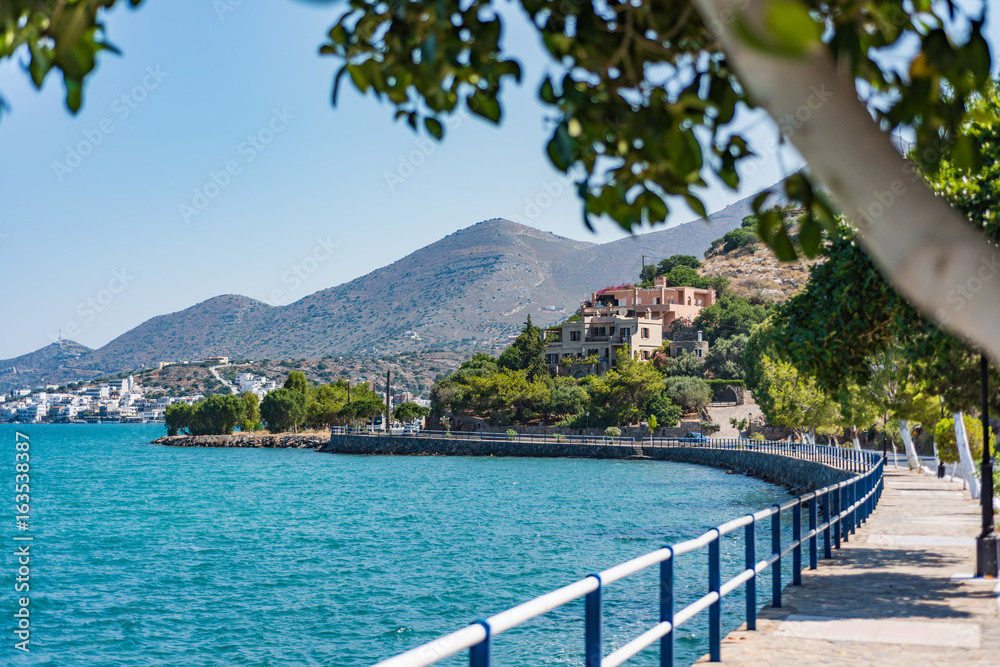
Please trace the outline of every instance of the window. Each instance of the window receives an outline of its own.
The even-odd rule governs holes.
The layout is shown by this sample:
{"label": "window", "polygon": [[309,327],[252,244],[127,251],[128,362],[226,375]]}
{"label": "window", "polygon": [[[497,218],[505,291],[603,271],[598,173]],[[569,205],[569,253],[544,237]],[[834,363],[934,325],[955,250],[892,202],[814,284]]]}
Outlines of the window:
{"label": "window", "polygon": [[636,305],[641,305],[642,302],[641,297],[637,297],[636,300]]}
{"label": "window", "polygon": [[649,334],[649,328],[644,327],[643,329],[642,327],[642,338],[648,339],[650,337]]}
{"label": "window", "polygon": [[570,341],[579,341],[580,339],[580,331],[571,331],[570,334]]}
{"label": "window", "polygon": [[655,297],[654,300],[654,305],[660,305],[661,301],[660,297]]}
{"label": "window", "polygon": [[695,351],[697,356],[699,357],[703,357],[703,350],[700,348],[696,348]]}

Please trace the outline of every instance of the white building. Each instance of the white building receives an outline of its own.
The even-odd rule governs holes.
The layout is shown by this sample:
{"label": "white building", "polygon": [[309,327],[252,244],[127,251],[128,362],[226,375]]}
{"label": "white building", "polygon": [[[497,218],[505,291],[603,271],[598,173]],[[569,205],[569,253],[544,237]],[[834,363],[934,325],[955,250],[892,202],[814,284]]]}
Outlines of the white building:
{"label": "white building", "polygon": [[19,422],[26,423],[33,423],[41,421],[47,414],[47,406],[39,403],[32,403],[18,408],[16,417]]}
{"label": "white building", "polygon": [[246,392],[250,392],[256,394],[260,400],[268,393],[276,389],[276,384],[274,381],[262,376],[258,376],[251,373],[242,373],[237,376],[236,385],[239,393]]}
{"label": "white building", "polygon": [[106,384],[98,386],[87,387],[82,394],[90,398],[101,399],[107,399],[110,395],[110,387]]}

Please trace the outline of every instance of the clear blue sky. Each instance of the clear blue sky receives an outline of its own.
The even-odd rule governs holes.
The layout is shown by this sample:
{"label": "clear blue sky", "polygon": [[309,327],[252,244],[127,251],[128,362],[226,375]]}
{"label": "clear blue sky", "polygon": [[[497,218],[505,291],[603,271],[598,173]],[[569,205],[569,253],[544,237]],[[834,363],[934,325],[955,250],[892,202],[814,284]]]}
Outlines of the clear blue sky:
{"label": "clear blue sky", "polygon": [[[180,310],[218,294],[235,293],[282,304],[367,273],[455,231],[487,218],[504,217],[572,238],[606,242],[624,235],[607,223],[593,236],[582,227],[579,200],[566,190],[543,209],[528,208],[558,176],[543,156],[550,113],[535,100],[538,83],[548,63],[519,15],[509,12],[504,40],[524,66],[524,85],[508,90],[502,127],[465,117],[406,179],[390,188],[386,176],[419,147],[407,125],[393,121],[391,109],[344,86],[338,109],[330,106],[331,84],[338,61],[318,55],[318,48],[343,5],[242,2],[220,18],[212,2],[180,3],[149,0],[137,11],[118,8],[108,18],[110,40],[124,52],[122,57],[105,54],[85,93],[85,107],[75,118],[64,109],[62,79],[51,75],[40,93],[34,90],[16,62],[0,65],[0,90],[12,109],[0,122],[0,152],[3,156],[0,256],[8,281],[0,311],[0,359],[16,356],[49,344],[60,328],[78,332],[71,338],[95,348],[151,317]],[[781,176],[773,154],[761,162],[739,195],[716,188],[705,197],[711,211],[773,183]],[[211,183],[210,172],[222,172],[231,161],[239,169],[197,215],[181,216],[181,203],[194,207],[195,191]],[[774,136],[773,125],[760,115],[743,117],[757,143]],[[67,148],[88,141],[96,144],[87,156],[67,159]],[[691,220],[692,212],[678,205],[669,224]],[[260,132],[267,143],[258,150],[245,141]],[[783,157],[789,170],[798,163],[790,152]],[[304,279],[288,279],[296,265]]]}

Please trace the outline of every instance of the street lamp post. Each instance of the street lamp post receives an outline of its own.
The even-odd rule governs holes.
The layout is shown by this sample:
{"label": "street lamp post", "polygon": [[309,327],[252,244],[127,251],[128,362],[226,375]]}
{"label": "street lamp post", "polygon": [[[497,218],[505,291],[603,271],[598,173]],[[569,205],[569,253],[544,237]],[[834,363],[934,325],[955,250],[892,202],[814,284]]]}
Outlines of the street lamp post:
{"label": "street lamp post", "polygon": [[[944,462],[940,460],[940,455],[938,457],[937,477],[943,479],[945,476],[945,466]],[[940,418],[943,422],[944,416],[944,405],[942,399],[941,406],[941,414]],[[937,455],[941,452],[935,447]]]}
{"label": "street lamp post", "polygon": [[981,463],[981,487],[982,531],[977,540],[977,577],[997,578],[1000,560],[997,536],[994,530],[993,503],[993,474],[989,433],[989,401],[988,378],[988,361],[985,354],[981,352],[981,374],[983,449]]}
{"label": "street lamp post", "polygon": [[883,431],[883,468],[887,467],[887,458],[888,436],[888,418],[887,413],[884,418]]}

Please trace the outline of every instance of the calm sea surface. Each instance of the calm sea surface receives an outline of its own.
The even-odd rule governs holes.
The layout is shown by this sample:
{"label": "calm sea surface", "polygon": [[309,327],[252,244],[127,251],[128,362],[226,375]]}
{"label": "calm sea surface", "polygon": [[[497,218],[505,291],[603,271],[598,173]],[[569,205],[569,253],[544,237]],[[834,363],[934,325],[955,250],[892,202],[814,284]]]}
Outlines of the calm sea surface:
{"label": "calm sea surface", "polygon": [[[555,459],[336,456],[308,451],[172,448],[145,444],[163,434],[163,425],[0,425],[0,505],[8,508],[2,527],[2,665],[202,665],[367,665],[613,564],[703,532],[724,521],[788,498],[785,491],[759,481],[693,465],[658,462]],[[496,665],[582,665],[583,603],[579,601],[494,639]],[[605,654],[657,622],[655,568],[605,589]],[[15,535],[31,535],[31,653],[14,650]],[[31,506],[29,531],[16,531],[14,513],[14,429],[30,435]],[[705,550],[681,558],[680,603],[685,604],[706,593]],[[707,651],[707,614],[680,629],[677,653],[688,663]],[[724,577],[742,568],[742,542],[736,538],[724,548]],[[725,632],[743,621],[742,591],[726,599]],[[629,664],[657,664],[651,650]],[[761,606],[770,588],[766,579],[759,584]],[[468,664],[465,653],[440,664]]]}

